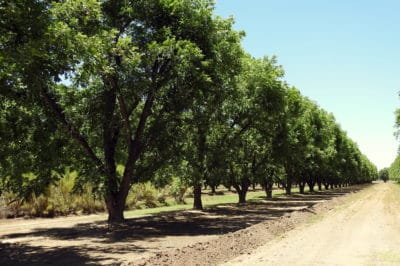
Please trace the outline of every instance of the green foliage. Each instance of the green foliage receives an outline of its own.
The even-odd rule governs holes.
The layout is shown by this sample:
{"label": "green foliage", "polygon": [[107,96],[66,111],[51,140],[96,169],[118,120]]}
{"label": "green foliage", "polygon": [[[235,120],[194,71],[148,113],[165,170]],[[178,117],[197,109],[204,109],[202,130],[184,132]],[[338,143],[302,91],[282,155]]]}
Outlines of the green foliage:
{"label": "green foliage", "polygon": [[174,177],[171,185],[170,186],[170,194],[174,199],[177,204],[185,204],[184,197],[187,192],[189,187],[188,185],[182,178]]}
{"label": "green foliage", "polygon": [[384,168],[380,170],[378,174],[380,180],[385,181],[383,182],[387,182],[389,179],[389,170],[388,168]]}
{"label": "green foliage", "polygon": [[[18,200],[11,205],[18,209],[25,202],[26,211],[33,215],[48,216],[77,212],[91,213],[105,208],[99,201],[105,199],[110,222],[122,222],[125,207],[155,206],[165,201],[166,194],[171,194],[181,203],[189,185],[193,188],[194,207],[202,209],[201,188],[203,184],[234,186],[244,201],[249,186],[253,183],[260,183],[267,187],[277,180],[290,191],[292,183],[309,184],[310,189],[316,184],[338,185],[369,182],[377,176],[377,170],[337,124],[332,115],[328,114],[294,88],[289,88],[283,79],[284,71],[274,57],[252,58],[244,52],[240,43],[244,33],[233,30],[233,20],[214,16],[214,2],[210,0],[126,0],[0,1],[0,194],[15,196]],[[71,172],[63,172],[70,167]]]}
{"label": "green foliage", "polygon": [[392,180],[399,182],[400,182],[400,156],[397,156],[395,160],[391,165],[388,170],[389,175],[389,179]]}
{"label": "green foliage", "polygon": [[94,193],[93,188],[90,184],[83,185],[78,193],[75,190],[75,182],[77,178],[77,172],[71,172],[67,170],[64,174],[59,177],[59,180],[45,188],[43,193],[37,194],[32,194],[28,199],[20,199],[18,195],[11,192],[6,192],[2,194],[2,207],[7,216],[19,216],[50,217],[64,215],[84,213],[89,214],[104,211],[105,208],[102,200],[97,198],[96,194]]}
{"label": "green foliage", "polygon": [[156,188],[150,181],[145,183],[141,183],[133,185],[127,198],[126,205],[126,209],[153,208],[162,205],[166,205],[166,199],[168,195],[168,191],[166,189]]}

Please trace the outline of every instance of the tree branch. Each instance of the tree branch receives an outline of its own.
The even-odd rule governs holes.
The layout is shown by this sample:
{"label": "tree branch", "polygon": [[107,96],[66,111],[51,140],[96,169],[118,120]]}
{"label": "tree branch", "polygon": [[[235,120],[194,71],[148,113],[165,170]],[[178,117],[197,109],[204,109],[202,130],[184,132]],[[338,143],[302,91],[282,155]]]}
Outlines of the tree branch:
{"label": "tree branch", "polygon": [[54,95],[50,92],[44,88],[41,89],[41,94],[47,104],[53,112],[58,120],[63,125],[67,132],[83,149],[89,157],[104,174],[105,172],[105,168],[103,162],[99,159],[90,146],[88,142],[80,132],[77,128],[75,128],[65,115],[65,113],[60,105],[56,100]]}

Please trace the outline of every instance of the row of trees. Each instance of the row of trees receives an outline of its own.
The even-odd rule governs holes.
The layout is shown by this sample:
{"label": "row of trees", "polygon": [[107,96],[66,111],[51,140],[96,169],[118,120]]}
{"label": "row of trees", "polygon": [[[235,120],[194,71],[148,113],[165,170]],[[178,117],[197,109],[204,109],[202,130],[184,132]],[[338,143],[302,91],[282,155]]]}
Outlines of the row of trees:
{"label": "row of trees", "polygon": [[[399,182],[400,182],[400,155],[398,155],[392,163],[389,168],[382,169],[386,171],[389,177],[389,179]],[[397,129],[395,133],[395,135],[398,139],[400,136],[400,109],[397,109],[395,113],[395,126]]]}
{"label": "row of trees", "polygon": [[395,160],[391,165],[389,168],[382,169],[385,170],[387,172],[388,178],[388,179],[393,180],[399,182],[400,182],[400,156],[397,156]]}
{"label": "row of trees", "polygon": [[359,150],[354,142],[348,138],[332,116],[283,80],[284,72],[273,57],[253,58],[244,52],[240,43],[244,33],[232,30],[233,20],[213,16],[214,2],[207,0],[105,0],[68,0],[62,1],[30,0],[0,1],[0,137],[1,141],[0,162],[1,189],[18,192],[21,197],[40,192],[51,183],[68,167],[80,172],[78,185],[89,181],[103,192],[109,215],[109,222],[119,222],[124,220],[123,212],[127,196],[132,184],[151,180],[160,184],[165,183],[173,175],[181,177],[193,187],[195,209],[202,209],[201,190],[205,183],[212,187],[222,184],[234,188],[238,193],[240,202],[244,202],[250,185],[258,182],[264,187],[268,196],[272,196],[272,185],[279,182],[289,195],[293,184],[298,184],[302,193],[307,183],[310,189],[368,182],[377,177],[377,169]]}

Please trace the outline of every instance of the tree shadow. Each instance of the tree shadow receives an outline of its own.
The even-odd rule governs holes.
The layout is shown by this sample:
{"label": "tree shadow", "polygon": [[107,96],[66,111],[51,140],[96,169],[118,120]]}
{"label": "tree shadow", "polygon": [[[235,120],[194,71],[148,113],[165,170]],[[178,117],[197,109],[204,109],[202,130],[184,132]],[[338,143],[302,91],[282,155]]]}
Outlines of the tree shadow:
{"label": "tree shadow", "polygon": [[0,265],[6,266],[11,265],[56,265],[63,266],[96,264],[105,259],[106,258],[98,258],[88,257],[82,254],[86,251],[81,249],[83,247],[53,248],[47,248],[18,244],[0,243]]}

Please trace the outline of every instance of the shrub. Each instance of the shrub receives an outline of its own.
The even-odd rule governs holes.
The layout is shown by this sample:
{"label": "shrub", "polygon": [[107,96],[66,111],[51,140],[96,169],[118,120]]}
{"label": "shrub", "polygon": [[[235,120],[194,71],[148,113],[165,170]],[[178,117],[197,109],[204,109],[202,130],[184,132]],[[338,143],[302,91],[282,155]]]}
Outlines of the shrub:
{"label": "shrub", "polygon": [[170,192],[171,196],[175,199],[176,203],[181,204],[185,204],[184,198],[185,194],[188,190],[188,186],[186,182],[184,182],[181,178],[175,177],[174,177],[170,188]]}
{"label": "shrub", "polygon": [[167,200],[166,202],[168,195],[168,187],[164,187],[163,189],[159,189],[157,196],[157,201],[161,204],[165,206],[168,205]]}
{"label": "shrub", "polygon": [[22,211],[22,200],[18,199],[16,195],[12,193],[8,192],[4,192],[1,194],[0,201],[0,218],[11,218],[20,216],[23,212]]}
{"label": "shrub", "polygon": [[166,200],[168,196],[168,187],[161,189],[157,189],[150,181],[145,183],[141,183],[133,185],[128,195],[126,202],[126,209],[139,209],[144,207],[147,208],[151,208],[156,207],[160,205],[167,205]]}
{"label": "shrub", "polygon": [[78,212],[81,212],[85,214],[91,214],[93,213],[105,211],[106,207],[102,200],[96,200],[95,194],[93,190],[93,188],[90,184],[86,184],[82,186],[82,191],[78,194],[75,195],[75,205]]}
{"label": "shrub", "polygon": [[42,195],[38,195],[40,196],[33,195],[31,199],[25,202],[22,207],[23,212],[27,215],[35,217],[54,217],[55,213],[54,205],[51,204],[48,196]]}

